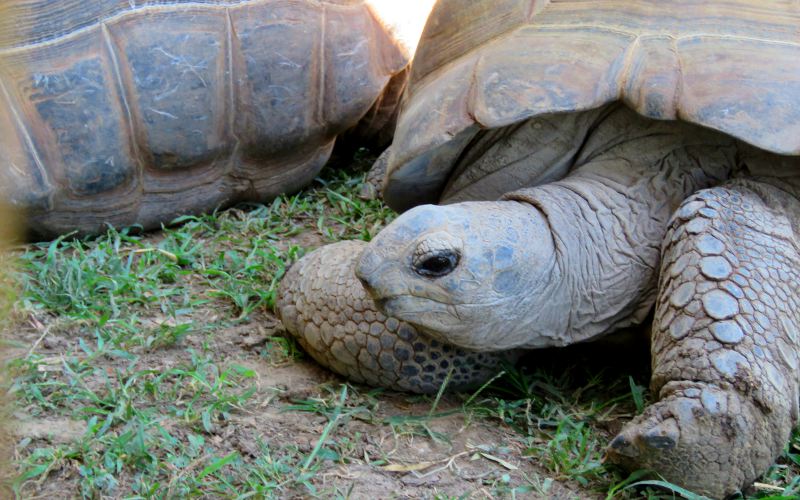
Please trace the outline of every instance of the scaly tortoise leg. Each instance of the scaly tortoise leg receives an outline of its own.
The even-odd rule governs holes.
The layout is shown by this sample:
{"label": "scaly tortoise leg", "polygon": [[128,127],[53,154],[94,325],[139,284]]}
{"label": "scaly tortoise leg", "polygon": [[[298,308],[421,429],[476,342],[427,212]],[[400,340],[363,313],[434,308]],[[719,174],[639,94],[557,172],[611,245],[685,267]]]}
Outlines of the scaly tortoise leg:
{"label": "scaly tortoise leg", "polygon": [[388,317],[379,311],[356,277],[354,271],[365,242],[344,241],[320,248],[305,256],[290,268],[281,282],[276,309],[286,328],[317,362],[348,379],[370,385],[420,393],[436,393],[452,369],[449,389],[464,389],[479,385],[498,372],[502,361],[516,359],[516,353],[486,353],[470,352],[447,345],[420,335],[414,327],[395,318]]}
{"label": "scaly tortoise leg", "polygon": [[664,478],[715,498],[731,494],[751,483],[772,464],[789,438],[792,427],[798,422],[798,334],[800,330],[800,246],[796,230],[800,224],[800,204],[796,198],[763,182],[735,180],[722,187],[701,191],[689,198],[675,214],[665,239],[660,279],[660,292],[652,334],[653,375],[650,388],[660,399],[627,425],[608,447],[609,458],[631,469],[648,468],[659,472]]}

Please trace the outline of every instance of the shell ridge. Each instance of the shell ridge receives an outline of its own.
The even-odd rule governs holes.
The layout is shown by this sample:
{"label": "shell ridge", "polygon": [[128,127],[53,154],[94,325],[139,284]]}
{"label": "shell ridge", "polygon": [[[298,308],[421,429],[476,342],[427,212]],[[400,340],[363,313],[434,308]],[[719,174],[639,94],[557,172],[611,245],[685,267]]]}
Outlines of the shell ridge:
{"label": "shell ridge", "polygon": [[618,82],[618,90],[617,99],[622,100],[626,98],[626,90],[630,82],[630,78],[631,68],[638,52],[639,51],[641,36],[636,36],[627,49],[627,53],[625,55],[621,71],[621,76]]}
{"label": "shell ridge", "polygon": [[[465,111],[468,117],[475,123],[482,128],[487,128],[486,124],[479,119],[476,112],[476,103],[478,98],[476,93],[477,85],[478,72],[480,65],[484,58],[481,54],[475,61],[470,72],[470,76],[469,87],[467,91],[466,98]],[[453,132],[450,137],[455,136]]]}
{"label": "shell ridge", "polygon": [[681,104],[684,91],[684,77],[683,62],[680,51],[678,47],[678,39],[675,37],[671,37],[671,49],[674,53],[676,64],[676,69],[677,79],[674,92],[672,106],[672,114],[678,118],[685,119],[685,115],[682,111]]}
{"label": "shell ridge", "polygon": [[234,142],[229,159],[226,173],[229,175],[235,171],[235,163],[238,157],[241,142],[235,127],[235,117],[239,115],[236,108],[237,98],[236,100],[235,72],[236,68],[234,56],[234,42],[237,37],[231,14],[230,8],[226,7],[225,11],[226,19],[226,49],[225,53],[226,61],[225,67],[227,71],[227,78],[225,79],[227,104],[228,122],[229,133]]}
{"label": "shell ridge", "polygon": [[0,89],[11,112],[13,120],[27,147],[33,159],[34,165],[38,179],[43,189],[48,192],[48,205],[52,206],[52,185],[48,176],[40,155],[32,138],[28,129],[25,125],[1,77],[0,80]]}
{"label": "shell ridge", "polygon": [[[136,171],[133,177],[133,184],[128,187],[121,185],[122,191],[117,195],[121,201],[127,199],[126,206],[122,211],[130,210],[136,213],[137,220],[141,209],[142,196],[144,189],[144,159],[139,148],[140,130],[135,125],[134,113],[129,102],[129,96],[133,97],[132,88],[123,76],[117,52],[117,45],[106,22],[102,22],[100,26],[104,47],[110,64],[113,77],[112,85],[116,86],[118,103],[124,115],[125,122],[123,126],[127,128],[127,139]],[[127,195],[134,195],[134,199],[130,199]],[[126,207],[132,205],[131,209]]]}
{"label": "shell ridge", "polygon": [[749,41],[782,45],[791,47],[795,46],[800,47],[800,42],[794,42],[783,40],[776,40],[771,38],[737,35],[730,35],[698,31],[676,36],[671,34],[656,32],[651,32],[639,33],[632,31],[606,26],[580,23],[576,24],[534,24],[517,27],[513,32],[506,32],[487,42],[487,45],[495,43],[497,39],[512,35],[517,31],[529,28],[544,29],[567,30],[582,29],[627,35],[634,37],[645,38],[652,37],[656,38],[661,37],[668,37],[675,40],[676,43],[697,38],[710,38],[722,40]]}
{"label": "shell ridge", "polygon": [[116,45],[113,36],[105,22],[102,22],[101,27],[103,42],[108,55],[111,66],[112,73],[114,77],[114,83],[117,87],[121,106],[124,111],[128,130],[128,137],[130,137],[130,144],[137,166],[137,171],[138,185],[142,187],[143,167],[143,159],[140,154],[139,145],[140,134],[137,126],[136,128],[132,109],[129,102],[130,91],[131,89],[130,82],[126,81],[120,68]]}
{"label": "shell ridge", "polygon": [[320,20],[320,29],[319,54],[316,59],[319,66],[319,70],[316,74],[318,80],[316,85],[317,89],[317,106],[315,119],[319,125],[324,127],[325,123],[325,92],[327,73],[326,48],[327,24],[328,18],[327,5],[323,4],[322,6]]}
{"label": "shell ridge", "polygon": [[[501,43],[507,38],[515,36],[519,31],[528,29],[543,30],[570,30],[581,29],[623,35],[638,39],[653,37],[668,37],[677,43],[683,41],[701,37],[723,40],[750,41],[800,48],[800,42],[796,43],[788,41],[765,38],[736,35],[725,35],[712,33],[698,32],[677,36],[656,32],[642,33],[616,28],[582,23],[578,24],[537,24],[533,23],[519,26],[511,30],[499,34],[482,44],[482,48],[490,49],[492,45]],[[432,72],[413,82],[415,93],[424,86],[427,81],[435,79],[438,74],[447,72],[452,67],[456,65],[463,59],[472,56],[467,53],[438,67]]]}
{"label": "shell ridge", "polygon": [[551,2],[551,0],[531,0],[528,10],[527,15],[527,22],[530,24],[535,16],[547,7]]}

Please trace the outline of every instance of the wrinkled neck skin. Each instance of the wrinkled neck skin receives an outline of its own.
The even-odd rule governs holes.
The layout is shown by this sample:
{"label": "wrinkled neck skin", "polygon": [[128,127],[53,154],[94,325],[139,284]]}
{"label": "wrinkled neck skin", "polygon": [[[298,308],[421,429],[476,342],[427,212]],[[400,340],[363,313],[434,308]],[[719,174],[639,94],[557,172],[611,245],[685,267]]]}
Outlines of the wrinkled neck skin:
{"label": "wrinkled neck skin", "polygon": [[[654,302],[661,245],[670,215],[690,193],[716,184],[729,177],[736,162],[737,145],[724,135],[686,124],[646,120],[625,108],[611,109],[585,137],[569,175],[560,181],[507,193],[502,201],[457,203],[443,206],[421,206],[406,212],[380,233],[364,252],[357,274],[384,312],[414,324],[430,336],[464,348],[484,351],[561,346],[585,340],[644,320]],[[429,249],[445,249],[460,257],[454,269],[443,276],[422,276],[414,266]]]}
{"label": "wrinkled neck skin", "polygon": [[[611,113],[587,140],[571,174],[561,181],[508,193],[503,199],[527,202],[537,208],[548,223],[555,246],[556,259],[562,281],[548,284],[546,296],[555,297],[550,303],[559,305],[544,314],[535,312],[536,305],[531,305],[527,328],[532,332],[524,346],[528,348],[563,345],[590,339],[620,328],[641,323],[647,316],[655,300],[662,242],[670,217],[686,197],[700,189],[711,187],[730,177],[736,165],[737,143],[721,134],[684,123],[649,121],[622,107]],[[538,331],[544,324],[551,334],[544,335]]]}

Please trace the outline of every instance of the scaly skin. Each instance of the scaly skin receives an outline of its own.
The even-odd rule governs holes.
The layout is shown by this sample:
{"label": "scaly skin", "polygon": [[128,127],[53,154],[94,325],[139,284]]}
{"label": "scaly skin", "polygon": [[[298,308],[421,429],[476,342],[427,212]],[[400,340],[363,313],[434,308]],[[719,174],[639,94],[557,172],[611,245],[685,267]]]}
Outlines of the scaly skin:
{"label": "scaly skin", "polygon": [[799,381],[797,339],[800,328],[800,244],[792,226],[800,222],[800,202],[777,188],[755,181],[734,181],[722,187],[702,191],[688,199],[675,214],[666,237],[661,267],[660,292],[652,334],[653,373],[651,387],[660,400],[630,422],[609,446],[609,458],[632,469],[648,468],[697,492],[716,498],[728,495],[753,482],[776,459],[798,421]]}
{"label": "scaly skin", "polygon": [[452,369],[449,389],[464,389],[478,385],[498,372],[502,361],[514,361],[516,353],[489,353],[469,352],[423,337],[413,326],[381,313],[355,276],[354,269],[365,243],[358,241],[345,241],[320,248],[305,256],[291,267],[281,282],[276,309],[284,325],[310,355],[321,364],[353,381],[400,390],[422,393],[436,393]]}

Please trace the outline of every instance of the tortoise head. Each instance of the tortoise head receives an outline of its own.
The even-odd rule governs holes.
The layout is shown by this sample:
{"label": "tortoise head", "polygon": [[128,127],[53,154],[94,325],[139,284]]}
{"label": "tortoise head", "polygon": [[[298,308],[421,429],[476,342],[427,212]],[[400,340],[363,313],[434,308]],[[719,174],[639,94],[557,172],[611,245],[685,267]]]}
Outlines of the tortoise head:
{"label": "tortoise head", "polygon": [[[553,240],[544,217],[533,206],[513,201],[496,202],[469,202],[443,206],[423,205],[406,212],[383,230],[365,249],[357,267],[356,274],[378,305],[385,313],[415,325],[431,337],[462,348],[485,351],[509,349],[525,345],[541,331],[547,337],[547,318],[554,315],[559,305],[548,302],[551,288],[559,282]],[[537,304],[548,304],[547,308],[537,310]]]}

